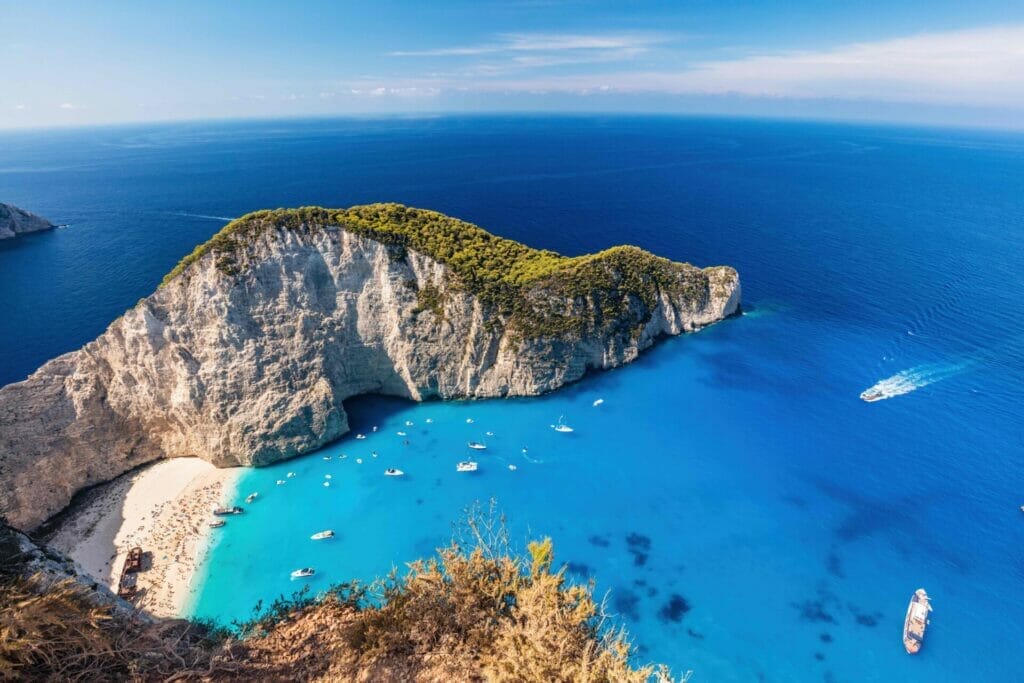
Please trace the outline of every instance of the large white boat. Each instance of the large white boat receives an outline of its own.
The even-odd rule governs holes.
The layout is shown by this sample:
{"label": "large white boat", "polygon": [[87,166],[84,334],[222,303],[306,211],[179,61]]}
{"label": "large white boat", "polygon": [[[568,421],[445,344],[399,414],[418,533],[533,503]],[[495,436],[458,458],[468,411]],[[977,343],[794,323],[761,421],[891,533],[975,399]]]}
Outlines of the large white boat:
{"label": "large white boat", "polygon": [[929,597],[923,588],[919,588],[911,598],[905,620],[903,632],[903,640],[906,651],[910,654],[917,654],[922,646],[926,628],[929,623],[928,617],[932,610]]}
{"label": "large white boat", "polygon": [[335,532],[332,530],[324,530],[316,533],[311,536],[311,540],[321,540],[333,538],[335,536]]}
{"label": "large white boat", "polygon": [[473,461],[464,461],[458,463],[456,468],[457,472],[476,472],[478,469],[478,463]]}
{"label": "large white boat", "polygon": [[315,573],[314,569],[310,567],[306,567],[308,568],[303,568],[292,571],[290,575],[293,580],[296,579],[312,577]]}
{"label": "large white boat", "polygon": [[483,443],[479,442],[471,441],[467,443],[468,448],[476,450],[486,450],[487,446]]}
{"label": "large white boat", "polygon": [[404,472],[402,470],[394,468],[389,468],[384,471],[385,476],[391,476],[393,477],[404,476]]}

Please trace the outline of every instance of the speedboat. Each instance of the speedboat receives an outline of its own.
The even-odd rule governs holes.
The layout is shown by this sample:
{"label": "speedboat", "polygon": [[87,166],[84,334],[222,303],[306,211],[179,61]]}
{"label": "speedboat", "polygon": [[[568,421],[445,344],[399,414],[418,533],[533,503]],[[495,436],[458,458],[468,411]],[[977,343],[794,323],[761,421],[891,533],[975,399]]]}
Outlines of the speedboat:
{"label": "speedboat", "polygon": [[292,571],[290,575],[293,580],[296,579],[312,577],[315,573],[314,569],[310,567],[306,567],[308,568],[303,568]]}
{"label": "speedboat", "polygon": [[510,464],[509,463],[508,468],[511,471],[515,471],[517,470],[517,466],[514,464]]}
{"label": "speedboat", "polygon": [[406,432],[402,431],[398,431],[397,434],[398,436],[403,437],[407,436]]}
{"label": "speedboat", "polygon": [[288,478],[292,478],[296,476],[296,473],[294,472],[288,472],[286,476]]}
{"label": "speedboat", "polygon": [[324,475],[325,479],[332,479],[332,475],[330,474],[326,474]]}
{"label": "speedboat", "polygon": [[240,514],[244,512],[243,508],[236,506],[231,507],[225,507],[217,508],[212,511],[215,516],[222,516],[235,515]]}
{"label": "speedboat", "polygon": [[414,425],[415,424],[411,421],[407,420],[406,422],[405,420],[405,426],[410,427]]}
{"label": "speedboat", "polygon": [[433,423],[433,419],[432,418],[428,418],[424,421],[428,424],[432,424]]}
{"label": "speedboat", "polygon": [[551,428],[557,432],[564,433],[571,433],[575,430],[568,425],[564,424],[564,416],[560,416],[558,423],[555,425],[551,425]]}
{"label": "speedboat", "polygon": [[357,458],[356,461],[357,464],[362,464],[363,462],[364,461],[360,458]]}
{"label": "speedboat", "polygon": [[378,428],[375,424],[372,428],[372,432],[377,432],[378,430]]}
{"label": "speedboat", "polygon": [[494,432],[492,431],[488,431],[484,434],[489,437],[493,437],[494,436]]}
{"label": "speedboat", "polygon": [[475,421],[471,418],[467,418],[466,421],[467,424],[471,424]]}
{"label": "speedboat", "polygon": [[395,468],[389,468],[384,471],[385,476],[389,476],[396,477],[405,475],[403,471]]}
{"label": "speedboat", "polygon": [[280,479],[276,481],[277,486],[278,485],[282,485],[286,483],[286,480]]}
{"label": "speedboat", "polygon": [[861,399],[867,402],[872,402],[880,400],[886,397],[881,391],[868,389],[870,390],[866,390],[859,395]]}
{"label": "speedboat", "polygon": [[478,442],[471,441],[467,443],[468,448],[476,450],[486,450],[487,446],[485,444]]}
{"label": "speedboat", "polygon": [[603,398],[599,398],[594,401],[592,405],[594,406],[592,407],[597,407],[603,404],[604,403],[604,399]]}
{"label": "speedboat", "polygon": [[373,451],[372,450],[371,455],[373,458],[377,458],[379,454],[378,453],[377,451]]}
{"label": "speedboat", "polygon": [[360,440],[366,439],[366,437],[365,435],[360,433],[355,436],[355,439]]}
{"label": "speedboat", "polygon": [[220,519],[209,522],[209,528],[217,528],[225,526],[226,523],[225,520]]}
{"label": "speedboat", "polygon": [[478,463],[473,461],[464,461],[458,463],[456,467],[456,472],[476,472],[478,469]]}
{"label": "speedboat", "polygon": [[311,540],[321,540],[333,538],[335,536],[335,532],[332,530],[325,530],[320,532],[316,533],[311,536]]}
{"label": "speedboat", "polygon": [[332,458],[332,456],[328,456],[323,456],[323,460],[326,461],[330,461]]}
{"label": "speedboat", "polygon": [[245,498],[246,503],[247,503],[251,504],[258,496],[258,492],[253,492]]}
{"label": "speedboat", "polygon": [[323,484],[324,487],[330,487],[330,482],[328,481],[324,481]]}

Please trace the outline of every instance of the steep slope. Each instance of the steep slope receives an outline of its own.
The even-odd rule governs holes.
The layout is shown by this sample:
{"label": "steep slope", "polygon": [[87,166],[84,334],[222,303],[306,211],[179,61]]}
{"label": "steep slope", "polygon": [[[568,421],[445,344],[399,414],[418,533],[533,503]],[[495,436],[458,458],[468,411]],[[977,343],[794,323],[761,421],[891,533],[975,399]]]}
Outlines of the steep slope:
{"label": "steep slope", "polygon": [[631,361],[660,335],[689,332],[732,314],[740,303],[738,274],[728,266],[703,269],[662,259],[634,247],[619,247],[594,255],[572,258],[530,248],[437,213],[390,204],[331,210],[315,208],[255,213],[234,222],[184,260],[157,291],[119,318],[96,341],[46,364],[25,381],[0,389],[0,481],[6,490],[0,509],[16,527],[31,529],[67,504],[74,492],[156,458],[195,455],[221,466],[263,465],[317,448],[349,431],[342,401],[359,394],[380,393],[416,399],[537,395],[580,378],[590,368],[609,368]]}
{"label": "steep slope", "polygon": [[46,219],[19,208],[10,204],[0,203],[0,240],[11,238],[22,234],[51,229],[56,227]]}

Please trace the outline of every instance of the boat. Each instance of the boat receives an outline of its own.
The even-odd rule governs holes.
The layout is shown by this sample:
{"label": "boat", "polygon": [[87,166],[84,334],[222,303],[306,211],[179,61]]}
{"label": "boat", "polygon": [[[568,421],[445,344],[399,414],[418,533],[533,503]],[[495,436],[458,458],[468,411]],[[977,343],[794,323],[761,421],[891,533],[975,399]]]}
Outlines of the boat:
{"label": "boat", "polygon": [[335,536],[335,532],[332,530],[324,530],[316,533],[311,536],[311,540],[323,540],[332,538]]}
{"label": "boat", "polygon": [[282,485],[286,483],[286,480],[280,479],[276,481],[277,486],[278,485]]}
{"label": "boat", "polygon": [[428,418],[424,421],[428,424],[432,424],[433,423],[433,419],[432,418]]}
{"label": "boat", "polygon": [[331,485],[329,481],[324,481],[323,484],[324,487],[330,487],[330,485]]}
{"label": "boat", "polygon": [[471,418],[467,418],[466,421],[467,424],[471,424],[475,421]]}
{"label": "boat", "polygon": [[212,511],[215,516],[220,516],[235,515],[240,514],[244,512],[243,508],[236,506],[231,507],[225,507],[217,508]]}
{"label": "boat", "polygon": [[860,394],[860,398],[866,402],[873,402],[884,399],[885,395],[881,391],[869,389],[870,390],[866,390]]}
{"label": "boat", "polygon": [[225,526],[226,521],[222,519],[210,521],[208,526],[211,528],[217,528]]}
{"label": "boat", "polygon": [[307,568],[303,568],[292,571],[290,575],[293,580],[295,579],[312,577],[315,573],[315,569],[308,567]]}
{"label": "boat", "polygon": [[251,504],[258,496],[258,492],[254,492],[250,494],[245,498],[246,503],[250,503]]}
{"label": "boat", "polygon": [[517,470],[517,466],[514,464],[510,464],[509,463],[508,468],[511,471],[515,471]]}
{"label": "boat", "polygon": [[597,398],[593,403],[593,407],[597,407],[603,404],[605,399],[601,398]]}
{"label": "boat", "polygon": [[489,437],[493,437],[495,435],[493,431],[488,431],[484,434]]}
{"label": "boat", "polygon": [[326,461],[330,461],[332,458],[332,456],[323,456],[323,460]]}
{"label": "boat", "polygon": [[575,430],[568,425],[564,424],[564,416],[560,416],[558,423],[550,427],[557,432],[564,433],[571,433]]}
{"label": "boat", "polygon": [[908,654],[917,654],[922,646],[926,628],[929,623],[929,614],[932,610],[929,597],[923,588],[918,588],[911,598],[907,612],[903,632],[903,643]]}
{"label": "boat", "polygon": [[372,450],[371,455],[373,458],[377,458],[379,454],[378,453],[377,451],[373,451]]}
{"label": "boat", "polygon": [[377,432],[378,430],[378,426],[374,425],[372,428],[372,432]]}
{"label": "boat", "polygon": [[363,462],[364,461],[360,458],[357,458],[356,461],[357,464],[362,464]]}
{"label": "boat", "polygon": [[407,436],[406,432],[402,431],[398,431],[397,434],[398,436],[403,437]]}
{"label": "boat", "polygon": [[479,442],[471,441],[467,443],[467,447],[471,449],[478,450],[486,450],[487,446],[483,443]]}
{"label": "boat", "polygon": [[355,439],[360,440],[366,439],[366,437],[365,435],[360,433],[355,436]]}
{"label": "boat", "polygon": [[292,478],[296,476],[296,473],[294,472],[288,472],[286,476],[288,478]]}
{"label": "boat", "polygon": [[385,476],[390,476],[395,477],[404,475],[404,471],[394,468],[389,468],[384,471]]}
{"label": "boat", "polygon": [[405,426],[409,427],[414,426],[414,423],[411,421],[407,420],[406,422],[405,420]]}
{"label": "boat", "polygon": [[473,461],[464,461],[458,463],[456,467],[456,472],[476,472],[478,469],[478,463]]}

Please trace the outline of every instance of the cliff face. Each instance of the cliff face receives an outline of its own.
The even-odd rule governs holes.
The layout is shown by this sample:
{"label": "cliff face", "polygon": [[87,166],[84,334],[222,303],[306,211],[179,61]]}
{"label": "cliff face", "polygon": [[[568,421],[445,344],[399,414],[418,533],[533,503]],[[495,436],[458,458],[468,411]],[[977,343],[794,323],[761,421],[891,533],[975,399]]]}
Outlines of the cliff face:
{"label": "cliff face", "polygon": [[62,508],[78,489],[107,480],[155,458],[195,455],[221,466],[266,464],[318,448],[349,431],[343,400],[360,394],[379,393],[418,399],[537,395],[580,378],[589,368],[610,368],[631,361],[660,335],[691,331],[732,314],[740,303],[738,274],[729,267],[700,268],[666,261],[631,247],[577,261],[558,261],[559,272],[531,280],[514,291],[515,305],[502,304],[446,264],[411,247],[403,250],[348,227],[344,213],[322,219],[313,217],[285,226],[270,214],[226,250],[202,252],[187,268],[112,324],[97,340],[46,364],[26,380],[0,389],[0,511],[18,528],[31,529]]}
{"label": "cliff face", "polygon": [[0,240],[11,238],[21,234],[51,229],[56,227],[45,219],[36,215],[9,204],[0,203]]}

